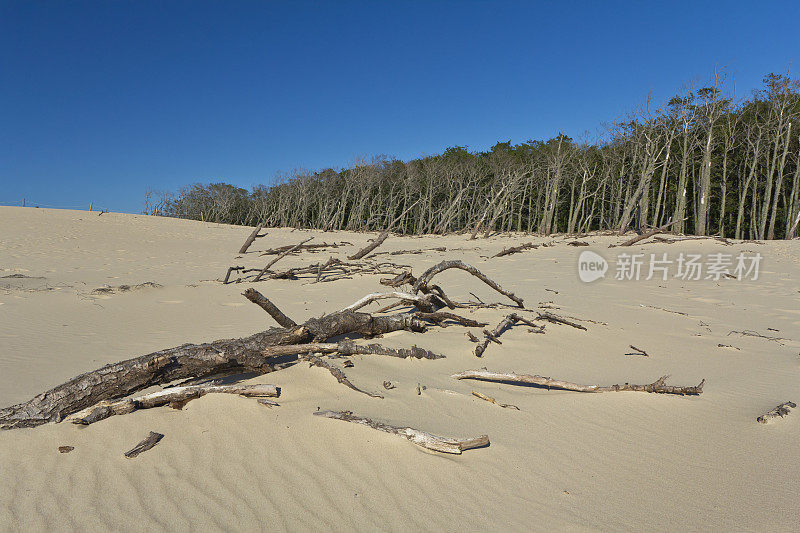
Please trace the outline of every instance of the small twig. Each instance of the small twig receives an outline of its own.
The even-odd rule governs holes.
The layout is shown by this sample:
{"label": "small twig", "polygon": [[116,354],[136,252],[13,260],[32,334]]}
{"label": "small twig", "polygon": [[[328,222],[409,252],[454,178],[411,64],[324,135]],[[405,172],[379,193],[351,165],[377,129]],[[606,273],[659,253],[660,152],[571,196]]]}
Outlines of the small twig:
{"label": "small twig", "polygon": [[630,349],[635,351],[632,353],[627,353],[624,355],[628,355],[643,356],[648,357],[649,355],[646,351],[636,347],[632,345],[629,345]]}
{"label": "small twig", "polygon": [[497,402],[495,398],[487,396],[476,391],[472,391],[472,394],[477,397],[499,406],[503,408],[510,408],[520,410],[517,406],[514,405],[501,403]]}

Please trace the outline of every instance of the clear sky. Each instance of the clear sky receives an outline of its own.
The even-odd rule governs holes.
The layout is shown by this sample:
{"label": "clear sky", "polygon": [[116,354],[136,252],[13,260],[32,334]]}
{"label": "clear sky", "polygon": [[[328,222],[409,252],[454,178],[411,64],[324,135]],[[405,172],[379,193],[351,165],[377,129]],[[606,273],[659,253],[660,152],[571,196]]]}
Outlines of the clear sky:
{"label": "clear sky", "polygon": [[800,2],[600,2],[342,2],[72,1],[0,0],[0,204],[26,202],[42,205],[88,207],[89,202],[112,211],[141,212],[145,189],[173,190],[195,182],[224,181],[244,187],[273,182],[281,171],[345,166],[359,156],[382,154],[407,159],[462,144],[481,151],[500,141],[550,138],[560,131],[577,138],[641,104],[650,90],[658,101],[667,100],[687,81],[708,79],[717,64],[735,76],[738,94],[748,94],[767,72],[784,72],[800,55]]}

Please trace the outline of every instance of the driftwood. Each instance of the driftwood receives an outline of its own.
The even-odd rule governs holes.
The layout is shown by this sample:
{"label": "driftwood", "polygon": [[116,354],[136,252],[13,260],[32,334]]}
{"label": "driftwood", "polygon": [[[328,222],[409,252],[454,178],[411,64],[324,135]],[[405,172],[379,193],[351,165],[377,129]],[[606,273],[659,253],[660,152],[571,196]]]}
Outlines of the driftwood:
{"label": "driftwood", "polygon": [[261,374],[275,370],[274,363],[263,354],[263,347],[324,341],[330,338],[350,333],[359,333],[366,336],[373,336],[399,330],[425,331],[425,323],[409,315],[373,316],[368,314],[348,311],[331,314],[309,320],[293,328],[275,328],[243,338],[222,340],[200,344],[186,344],[105,366],[97,370],[82,374],[26,402],[0,410],[0,429],[32,427],[49,422],[57,422],[70,415],[105,400],[125,397],[154,385],[213,375],[234,370],[251,371]]}
{"label": "driftwood", "polygon": [[357,260],[362,258],[368,254],[379,246],[389,237],[390,231],[387,229],[380,234],[376,239],[366,246],[354,254],[348,257],[349,260]]}
{"label": "driftwood", "polygon": [[436,324],[442,327],[446,327],[445,321],[449,320],[466,327],[482,327],[487,325],[486,323],[480,322],[449,312],[438,311],[436,312],[415,312],[413,316]]}
{"label": "driftwood", "polygon": [[503,408],[511,408],[516,410],[520,410],[518,406],[497,402],[495,398],[485,395],[476,391],[472,391],[472,395],[489,402],[499,406]]}
{"label": "driftwood", "polygon": [[511,247],[504,249],[500,252],[491,257],[493,258],[502,257],[508,255],[514,254],[526,250],[531,249],[535,249],[539,247],[539,245],[529,242],[519,246]]}
{"label": "driftwood", "polygon": [[59,446],[58,449],[59,453],[68,453],[74,450],[74,447],[72,446]]}
{"label": "driftwood", "polygon": [[479,342],[479,339],[472,333],[468,331],[465,335],[467,336],[470,341],[475,343]]}
{"label": "driftwood", "polygon": [[447,251],[447,247],[433,247],[435,248],[421,249],[416,249],[400,250],[389,252],[388,251],[382,252],[375,252],[372,257],[379,255],[414,255],[421,254],[426,252],[433,251],[442,252]]}
{"label": "driftwood", "polygon": [[275,357],[287,355],[295,355],[312,352],[317,353],[337,353],[341,356],[358,355],[384,355],[402,358],[431,359],[440,359],[446,356],[414,346],[410,349],[399,349],[387,348],[379,344],[359,345],[349,341],[343,341],[338,343],[313,343],[279,346],[269,346],[264,349],[264,354],[269,357]]}
{"label": "driftwood", "polygon": [[469,370],[450,376],[456,379],[472,379],[505,383],[534,385],[551,389],[556,389],[580,392],[606,392],[633,391],[655,393],[685,395],[701,395],[705,379],[698,386],[669,386],[664,383],[668,376],[663,376],[651,384],[641,385],[628,384],[607,386],[591,385],[583,385],[536,375],[494,372],[486,370]]}
{"label": "driftwood", "polygon": [[500,341],[496,338],[501,335],[504,330],[512,326],[518,316],[512,313],[504,318],[491,332],[484,330],[485,340],[476,347],[474,352],[477,357],[481,357],[488,346],[490,341],[500,344]]}
{"label": "driftwood", "polygon": [[269,270],[271,266],[272,266],[280,260],[290,254],[296,250],[301,246],[307,242],[313,239],[313,236],[307,239],[283,252],[267,264],[256,276],[253,281],[258,282]]}
{"label": "driftwood", "polygon": [[259,224],[253,231],[243,244],[239,251],[240,255],[246,253],[248,249],[252,244],[255,240],[255,239],[259,237],[263,237],[263,235],[259,235],[259,232],[263,229],[263,224]]}
{"label": "driftwood", "polygon": [[354,303],[344,308],[343,310],[354,311],[366,306],[375,301],[390,298],[395,298],[401,300],[401,303],[410,303],[414,305],[422,311],[431,312],[435,310],[430,298],[412,294],[396,291],[384,293],[372,293],[365,296]]}
{"label": "driftwood", "polygon": [[[686,219],[681,220],[675,220],[637,236],[617,246],[627,247],[666,231],[669,227],[679,222],[685,221]],[[618,245],[611,245],[608,247],[614,247]]]}
{"label": "driftwood", "polygon": [[296,327],[297,325],[292,319],[288,317],[268,299],[259,292],[253,288],[249,288],[242,294],[249,300],[258,305],[268,313],[282,327],[287,328]]}
{"label": "driftwood", "polygon": [[346,376],[343,371],[337,368],[318,357],[311,354],[301,355],[301,359],[309,362],[311,366],[315,366],[326,369],[336,378],[338,382],[350,388],[355,391],[362,393],[371,397],[383,399],[382,395],[365,391],[355,386]]}
{"label": "driftwood", "polygon": [[548,311],[541,311],[537,313],[539,319],[546,320],[552,323],[556,323],[566,325],[582,330],[586,331],[588,329],[582,325],[555,314]]}
{"label": "driftwood", "polygon": [[93,406],[69,416],[66,420],[74,424],[88,425],[115,415],[127,414],[140,409],[152,408],[169,404],[176,407],[181,408],[189,401],[203,396],[210,393],[219,393],[236,394],[247,397],[276,397],[280,395],[280,389],[274,385],[261,384],[249,385],[232,384],[234,385],[201,385],[173,387],[137,397],[114,401],[103,401]]}
{"label": "driftwood", "polygon": [[453,268],[457,268],[466,271],[479,279],[498,292],[506,296],[515,302],[520,308],[524,308],[523,300],[515,295],[511,292],[504,289],[498,284],[486,276],[475,267],[458,260],[443,261],[425,271],[416,281],[413,286],[412,292],[415,294],[424,288],[428,288],[431,280],[434,276],[443,271]]}
{"label": "driftwood", "polygon": [[772,422],[789,414],[792,409],[797,407],[795,403],[790,401],[787,401],[777,406],[763,415],[759,416],[756,420],[760,423],[767,424]]}
{"label": "driftwood", "polygon": [[629,345],[630,349],[634,351],[632,352],[624,354],[627,355],[631,355],[649,357],[649,355],[646,351],[636,347],[632,345]]}
{"label": "driftwood", "polygon": [[271,408],[275,406],[281,406],[276,401],[270,400],[266,398],[258,398],[257,401],[260,405],[263,405],[269,408]]}
{"label": "driftwood", "polygon": [[132,449],[125,453],[124,456],[128,458],[135,458],[140,454],[151,449],[160,442],[165,435],[151,431],[148,437],[143,440]]}
{"label": "driftwood", "polygon": [[293,249],[292,253],[302,251],[317,252],[327,248],[339,248],[339,247],[352,244],[346,241],[341,242],[335,242],[331,244],[326,243],[310,244],[303,244],[299,247],[295,245],[287,245],[275,248],[270,248],[265,250],[260,253],[261,256],[270,255],[280,255],[288,250]]}
{"label": "driftwood", "polygon": [[361,424],[377,430],[397,435],[405,438],[415,444],[424,448],[440,452],[455,454],[460,454],[466,450],[489,445],[489,438],[485,435],[473,438],[463,439],[454,439],[435,435],[409,427],[395,426],[358,416],[349,411],[317,411],[314,415]]}

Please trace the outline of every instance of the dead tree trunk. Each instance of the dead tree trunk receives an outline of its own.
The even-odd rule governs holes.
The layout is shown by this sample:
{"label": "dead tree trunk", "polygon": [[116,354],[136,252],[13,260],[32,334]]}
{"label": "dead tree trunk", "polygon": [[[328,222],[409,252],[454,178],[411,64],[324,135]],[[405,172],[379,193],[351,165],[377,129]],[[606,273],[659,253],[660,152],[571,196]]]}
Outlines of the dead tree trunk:
{"label": "dead tree trunk", "polygon": [[274,370],[264,352],[264,347],[324,341],[335,336],[357,332],[367,337],[399,330],[425,331],[423,322],[409,315],[378,316],[346,311],[308,320],[304,324],[290,328],[274,328],[245,338],[222,340],[200,344],[187,344],[105,366],[97,370],[82,374],[26,402],[0,410],[0,429],[6,429],[37,426],[49,422],[60,421],[67,416],[105,400],[122,398],[151,386],[187,379],[207,376],[238,369],[263,373]]}

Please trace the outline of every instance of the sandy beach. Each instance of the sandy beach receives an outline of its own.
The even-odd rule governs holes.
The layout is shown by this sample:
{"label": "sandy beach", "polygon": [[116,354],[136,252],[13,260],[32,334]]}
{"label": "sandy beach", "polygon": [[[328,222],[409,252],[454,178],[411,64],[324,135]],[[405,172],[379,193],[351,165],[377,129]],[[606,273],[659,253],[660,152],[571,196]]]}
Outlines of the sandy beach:
{"label": "sandy beach", "polygon": [[[548,322],[542,335],[521,324],[508,330],[478,359],[465,331],[482,338],[481,328],[433,327],[424,333],[392,332],[378,340],[385,346],[404,349],[415,345],[447,356],[433,361],[357,354],[345,373],[360,388],[381,393],[385,399],[372,398],[340,385],[326,370],[302,363],[246,381],[281,386],[280,407],[267,408],[251,398],[214,393],[190,402],[181,410],[160,407],[112,417],[86,427],[63,423],[0,432],[0,529],[29,531],[350,530],[740,530],[792,530],[797,528],[800,411],[765,426],[755,419],[784,401],[800,401],[800,240],[724,243],[711,239],[633,245],[626,253],[762,254],[758,280],[719,279],[615,280],[612,272],[592,284],[578,278],[578,256],[586,249],[612,259],[627,236],[583,236],[589,246],[568,246],[576,237],[503,234],[470,240],[468,235],[389,237],[376,252],[445,248],[441,251],[382,256],[417,273],[445,259],[462,259],[522,298],[528,310],[546,309],[584,325],[585,330]],[[348,256],[377,234],[268,228],[245,255],[235,253],[253,228],[141,215],[0,207],[0,408],[20,403],[85,371],[172,346],[247,336],[277,324],[240,294],[254,286],[297,322],[344,308],[368,293],[387,290],[376,273],[316,284],[314,275],[247,283],[220,283],[230,265],[260,268],[271,258],[258,252],[312,238],[311,243],[350,243],[315,253],[304,251],[280,260],[284,268]],[[593,394],[451,378],[452,373],[484,367],[494,371],[536,374],[586,384],[649,383],[668,373],[670,385],[695,385],[706,379],[701,396],[617,392]],[[354,424],[313,416],[317,410],[346,410],[387,423],[456,438],[487,434],[492,444],[456,455],[427,451],[399,437]],[[448,270],[435,278],[453,300],[513,303],[463,271]],[[454,311],[493,327],[511,311],[498,308]],[[133,460],[122,455],[153,430],[165,435],[161,443]],[[547,245],[503,257],[491,258],[505,248],[528,242]],[[473,390],[520,409],[504,408],[472,395]],[[58,446],[73,446],[71,453],[59,453]],[[631,345],[649,355],[631,355]],[[383,302],[363,309],[374,313]]]}

